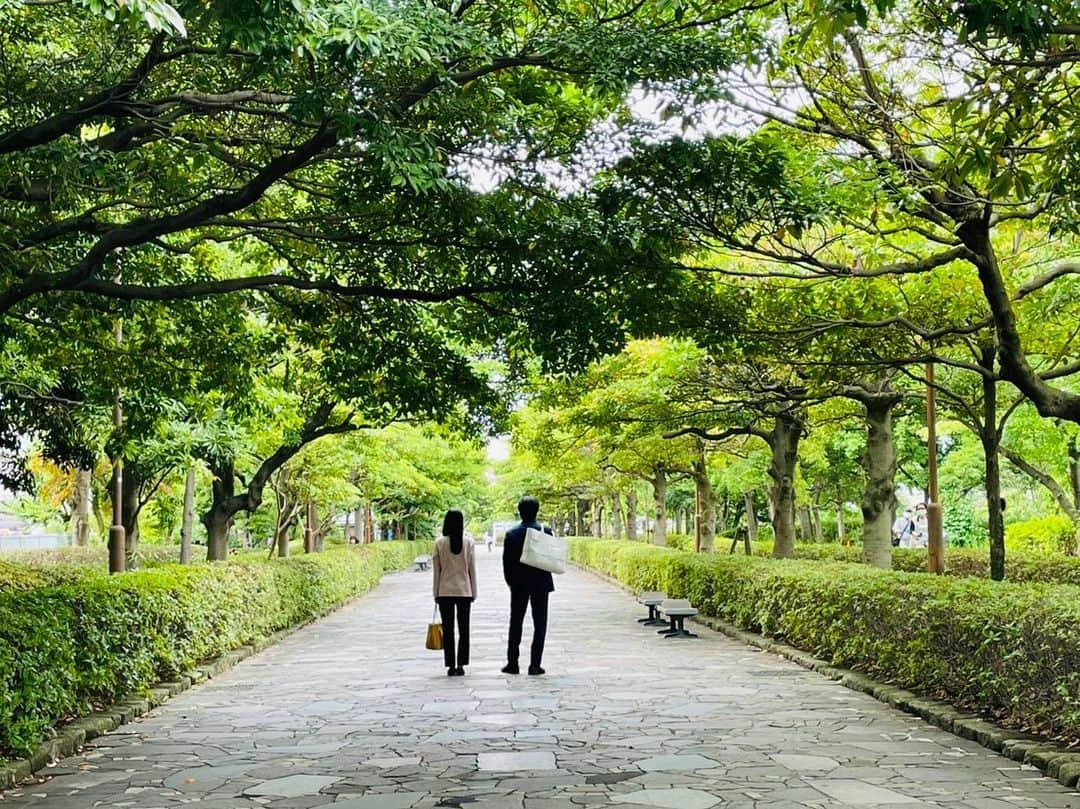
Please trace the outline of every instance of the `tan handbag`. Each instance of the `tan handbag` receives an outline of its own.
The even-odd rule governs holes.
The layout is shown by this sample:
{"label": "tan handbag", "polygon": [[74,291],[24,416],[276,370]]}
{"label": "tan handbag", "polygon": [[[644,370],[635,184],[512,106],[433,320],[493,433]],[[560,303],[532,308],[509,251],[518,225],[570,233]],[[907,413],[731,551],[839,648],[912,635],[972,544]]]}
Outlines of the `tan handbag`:
{"label": "tan handbag", "polygon": [[435,613],[434,611],[432,621],[428,626],[425,647],[431,650],[443,650],[443,631],[441,622],[435,622],[437,607]]}

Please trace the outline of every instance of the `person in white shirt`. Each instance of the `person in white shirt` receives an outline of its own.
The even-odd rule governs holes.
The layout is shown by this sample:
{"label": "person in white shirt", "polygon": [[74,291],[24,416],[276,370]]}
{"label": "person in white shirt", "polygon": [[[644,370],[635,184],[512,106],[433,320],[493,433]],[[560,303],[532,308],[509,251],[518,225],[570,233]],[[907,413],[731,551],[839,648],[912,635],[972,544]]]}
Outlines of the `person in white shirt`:
{"label": "person in white shirt", "polygon": [[910,547],[910,541],[912,532],[914,528],[914,520],[910,509],[905,509],[903,513],[897,516],[892,525],[892,542],[893,546]]}
{"label": "person in white shirt", "polygon": [[910,547],[923,548],[928,547],[928,526],[926,508],[925,504],[920,503],[916,506],[914,522],[914,526],[911,533],[911,542]]}

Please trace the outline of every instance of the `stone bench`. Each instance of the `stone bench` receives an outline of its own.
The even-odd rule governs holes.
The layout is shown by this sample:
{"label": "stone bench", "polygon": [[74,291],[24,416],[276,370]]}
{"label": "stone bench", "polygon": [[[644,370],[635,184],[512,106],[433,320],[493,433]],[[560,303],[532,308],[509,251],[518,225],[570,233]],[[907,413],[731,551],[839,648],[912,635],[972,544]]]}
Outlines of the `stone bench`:
{"label": "stone bench", "polygon": [[698,614],[698,610],[692,606],[687,599],[666,599],[659,605],[659,610],[670,623],[669,627],[657,633],[667,638],[683,637],[694,638],[699,637],[683,628],[685,619]]}
{"label": "stone bench", "polygon": [[636,600],[643,605],[647,607],[649,612],[648,617],[636,619],[645,626],[663,626],[668,623],[660,616],[658,608],[667,598],[666,593],[657,591],[646,591],[638,594]]}
{"label": "stone bench", "polygon": [[422,571],[427,570],[431,562],[431,557],[427,555],[421,555],[414,558],[415,570],[418,571]]}

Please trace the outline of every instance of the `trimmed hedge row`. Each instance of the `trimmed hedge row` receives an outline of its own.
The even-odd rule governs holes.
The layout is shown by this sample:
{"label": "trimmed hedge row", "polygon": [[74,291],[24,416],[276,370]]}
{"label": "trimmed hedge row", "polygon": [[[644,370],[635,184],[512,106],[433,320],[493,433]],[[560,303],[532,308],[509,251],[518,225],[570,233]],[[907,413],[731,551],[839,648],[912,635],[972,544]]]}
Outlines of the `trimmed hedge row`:
{"label": "trimmed hedge row", "polygon": [[637,590],[662,590],[674,597],[688,597],[701,611],[746,629],[775,637],[826,660],[989,715],[1004,723],[1071,740],[1080,736],[1080,588],[1067,585],[1017,584],[884,571],[847,564],[720,555],[701,555],[611,540],[572,540],[571,560],[604,573]]}
{"label": "trimmed hedge row", "polygon": [[0,590],[0,756],[27,753],[59,722],[162,680],[173,678],[198,663],[325,613],[376,584],[384,571],[409,566],[416,554],[416,543],[392,542],[332,550],[324,553],[271,561],[242,560],[189,566],[167,565],[117,576],[83,571],[70,581],[28,588]]}
{"label": "trimmed hedge row", "polygon": [[[1043,554],[1015,551],[1006,553],[1006,579],[1016,582],[1036,582],[1080,585],[1080,558],[1061,554]],[[947,574],[951,576],[989,578],[989,549],[948,548],[946,552]],[[861,547],[831,543],[804,543],[800,542],[795,545],[796,559],[856,563],[861,563]],[[892,548],[892,569],[903,572],[920,573],[927,571],[927,549],[907,548]],[[668,549],[692,551],[694,546],[694,536],[681,534],[668,534]],[[770,556],[773,548],[772,542],[754,542],[752,548],[754,556]],[[726,555],[731,544],[730,538],[717,537],[715,542],[716,554]],[[739,541],[735,554],[743,554],[743,542]],[[647,539],[637,543],[648,545]]]}
{"label": "trimmed hedge row", "polygon": [[[1080,585],[1080,558],[1061,555],[1047,555],[1007,552],[1006,557],[1006,577],[1009,581],[1072,584]],[[989,578],[989,549],[949,548],[946,552],[946,571],[949,576]],[[860,562],[861,550],[858,546],[845,546],[834,543],[798,543],[796,547],[796,558],[825,561]],[[914,548],[894,548],[892,552],[893,567],[896,571],[921,573],[926,571],[927,550]],[[768,555],[772,549],[771,543],[756,543],[754,549],[755,554]]]}

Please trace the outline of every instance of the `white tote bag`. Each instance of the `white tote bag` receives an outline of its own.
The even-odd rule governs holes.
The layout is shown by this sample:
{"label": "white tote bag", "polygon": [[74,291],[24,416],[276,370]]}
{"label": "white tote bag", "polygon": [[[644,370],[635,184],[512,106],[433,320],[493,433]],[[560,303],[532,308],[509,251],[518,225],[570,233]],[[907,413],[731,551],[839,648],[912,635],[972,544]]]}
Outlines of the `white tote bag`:
{"label": "white tote bag", "polygon": [[523,549],[520,561],[524,564],[556,574],[565,573],[568,554],[568,544],[565,538],[556,537],[541,530],[529,527],[526,531]]}

